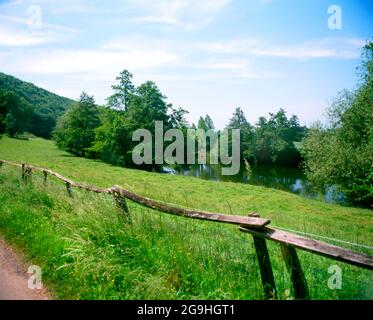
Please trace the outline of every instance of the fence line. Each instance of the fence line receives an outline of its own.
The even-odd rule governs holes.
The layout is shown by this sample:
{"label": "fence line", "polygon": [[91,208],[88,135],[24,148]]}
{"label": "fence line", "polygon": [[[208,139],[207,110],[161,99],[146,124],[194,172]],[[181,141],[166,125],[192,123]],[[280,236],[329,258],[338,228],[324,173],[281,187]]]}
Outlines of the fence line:
{"label": "fence line", "polygon": [[74,187],[98,193],[112,194],[117,207],[123,211],[127,222],[131,223],[131,216],[125,199],[127,199],[152,209],[171,214],[189,218],[238,225],[241,232],[248,233],[252,235],[260,269],[261,277],[265,298],[277,298],[276,287],[269,255],[266,242],[268,240],[280,243],[282,255],[284,259],[292,280],[294,296],[297,299],[309,299],[309,293],[308,286],[299,260],[296,251],[298,249],[370,270],[373,270],[373,256],[355,252],[354,251],[309,238],[290,232],[274,228],[268,227],[270,220],[261,218],[258,214],[254,213],[247,216],[234,215],[230,215],[219,213],[214,213],[197,210],[192,210],[144,197],[119,186],[115,186],[108,188],[101,188],[76,182],[48,169],[38,167],[26,164],[19,164],[4,160],[0,160],[0,169],[3,163],[21,168],[22,170],[22,177],[26,182],[31,179],[32,170],[42,172],[44,176],[44,181],[46,184],[48,174],[49,174],[64,182],[69,196],[72,196],[72,188]]}
{"label": "fence line", "polygon": [[370,246],[362,244],[346,241],[339,239],[323,236],[306,232],[303,232],[295,230],[285,228],[276,226],[276,228],[281,230],[290,232],[298,234],[305,236],[314,237],[322,239],[329,240],[335,242],[337,242],[352,246],[373,250],[373,246]]}

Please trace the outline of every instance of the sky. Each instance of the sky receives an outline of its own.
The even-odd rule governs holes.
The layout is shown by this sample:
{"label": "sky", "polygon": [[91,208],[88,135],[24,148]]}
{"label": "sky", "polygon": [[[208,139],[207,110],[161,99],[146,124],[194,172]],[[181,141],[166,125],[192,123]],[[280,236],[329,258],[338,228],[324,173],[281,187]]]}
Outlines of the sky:
{"label": "sky", "polygon": [[[127,69],[134,74],[133,82],[138,85],[148,80],[154,81],[162,92],[175,107],[181,107],[189,111],[187,118],[191,122],[197,122],[201,115],[209,114],[218,128],[224,128],[236,107],[241,107],[250,123],[254,124],[259,117],[283,108],[291,115],[296,114],[303,125],[309,125],[318,120],[324,120],[325,110],[337,93],[345,88],[353,89],[356,84],[356,69],[359,65],[361,49],[367,39],[371,39],[373,35],[373,0],[145,0],[63,0],[0,0],[0,72],[7,73],[61,95],[75,99],[84,91],[95,96],[97,103],[104,104],[107,97],[113,93],[111,87],[115,82],[115,78],[121,70]],[[338,6],[337,14],[331,5]]]}

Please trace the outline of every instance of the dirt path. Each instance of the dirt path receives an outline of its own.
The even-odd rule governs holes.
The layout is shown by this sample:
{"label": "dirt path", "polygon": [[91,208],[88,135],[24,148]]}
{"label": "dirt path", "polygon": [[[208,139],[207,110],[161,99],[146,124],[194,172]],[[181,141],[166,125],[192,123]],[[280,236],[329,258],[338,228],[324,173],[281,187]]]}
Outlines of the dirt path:
{"label": "dirt path", "polygon": [[0,237],[0,300],[45,300],[50,299],[44,290],[33,290],[28,288],[28,280],[29,276],[27,272],[28,265],[15,252],[12,248],[10,248]]}

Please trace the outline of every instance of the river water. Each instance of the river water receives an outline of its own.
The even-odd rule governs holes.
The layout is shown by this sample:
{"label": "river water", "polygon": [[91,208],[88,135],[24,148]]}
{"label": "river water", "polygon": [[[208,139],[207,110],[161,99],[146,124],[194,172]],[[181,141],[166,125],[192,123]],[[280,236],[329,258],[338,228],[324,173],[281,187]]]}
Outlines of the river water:
{"label": "river water", "polygon": [[245,183],[273,188],[297,194],[307,198],[320,199],[329,202],[344,203],[344,197],[342,193],[336,191],[332,186],[322,191],[315,189],[308,180],[300,168],[290,168],[273,165],[257,165],[251,167],[251,173],[249,176],[245,168],[241,168],[240,172],[236,175],[230,176],[221,175],[221,165],[195,165],[190,167],[176,170],[168,168],[166,171],[173,174],[196,177],[207,180],[220,181],[225,181],[241,183]]}

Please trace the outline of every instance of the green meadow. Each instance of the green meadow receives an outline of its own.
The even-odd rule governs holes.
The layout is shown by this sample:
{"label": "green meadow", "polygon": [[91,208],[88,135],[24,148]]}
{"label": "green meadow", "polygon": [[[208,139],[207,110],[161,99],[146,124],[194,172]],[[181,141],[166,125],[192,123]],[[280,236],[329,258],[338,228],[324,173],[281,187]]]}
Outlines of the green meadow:
{"label": "green meadow", "polygon": [[[35,173],[30,184],[22,183],[20,170],[4,164],[0,172],[0,234],[11,244],[23,250],[28,260],[42,267],[43,280],[56,299],[263,299],[260,275],[251,235],[239,233],[237,226],[229,226],[172,216],[129,203],[133,224],[126,224],[109,195],[99,195],[73,189],[73,198],[68,197],[64,184],[50,177],[44,186],[42,175]],[[38,138],[26,140],[13,139],[3,136],[0,140],[0,159],[46,167],[76,181],[103,187],[109,187],[116,184],[145,196],[191,208],[241,215],[257,212],[264,218],[270,219],[273,226],[345,241],[362,245],[354,246],[329,240],[328,242],[373,255],[373,234],[373,215],[371,210],[341,206],[304,198],[293,194],[273,189],[245,184],[207,181],[196,178],[146,172],[113,166],[97,161],[76,157],[60,150],[51,141]],[[373,299],[373,272],[308,253],[298,251],[308,283],[311,299]],[[279,299],[292,299],[291,283],[278,245],[268,243]],[[328,268],[333,265],[342,267],[342,288],[338,290],[328,288]]]}

